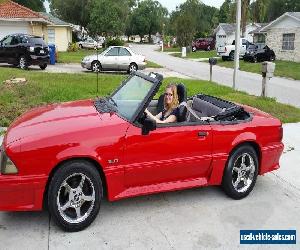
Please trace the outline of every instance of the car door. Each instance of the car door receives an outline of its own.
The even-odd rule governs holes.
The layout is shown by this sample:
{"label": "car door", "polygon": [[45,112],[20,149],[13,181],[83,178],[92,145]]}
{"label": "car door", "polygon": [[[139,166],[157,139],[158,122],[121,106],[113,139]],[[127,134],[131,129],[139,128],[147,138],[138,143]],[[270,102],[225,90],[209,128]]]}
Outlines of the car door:
{"label": "car door", "polygon": [[101,62],[102,68],[105,70],[117,70],[119,69],[118,65],[119,49],[118,47],[113,47],[109,49],[103,57],[103,60]]}
{"label": "car door", "polygon": [[127,70],[131,62],[131,60],[132,54],[125,48],[121,48],[123,47],[119,48],[119,52],[118,63],[119,70]]}
{"label": "car door", "polygon": [[12,39],[10,45],[7,46],[7,61],[8,63],[12,63],[14,64],[18,62],[19,58],[20,50],[19,46],[20,42],[19,36],[15,35],[11,37],[13,38]]}
{"label": "car door", "polygon": [[8,36],[6,37],[2,40],[0,54],[0,58],[1,62],[8,62],[9,50],[9,48],[11,44],[12,40],[12,36]]}
{"label": "car door", "polygon": [[126,187],[142,186],[159,183],[173,182],[187,180],[196,180],[205,183],[206,178],[209,174],[212,157],[211,153],[212,149],[212,135],[210,125],[205,124],[193,126],[179,126],[178,123],[160,127],[146,135],[141,135],[141,128],[137,127],[133,125],[129,127],[126,135],[124,156],[125,181]]}

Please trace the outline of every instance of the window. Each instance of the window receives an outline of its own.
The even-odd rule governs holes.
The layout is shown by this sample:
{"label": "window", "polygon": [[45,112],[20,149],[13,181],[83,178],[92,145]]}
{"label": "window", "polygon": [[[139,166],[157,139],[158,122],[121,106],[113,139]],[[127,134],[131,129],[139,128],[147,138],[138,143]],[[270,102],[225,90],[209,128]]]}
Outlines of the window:
{"label": "window", "polygon": [[295,33],[290,33],[286,34],[283,34],[282,49],[285,50],[294,50],[294,49]]}
{"label": "window", "polygon": [[18,36],[13,36],[12,40],[11,45],[16,45],[20,43],[21,41],[20,42],[20,37]]}
{"label": "window", "polygon": [[116,47],[112,48],[106,53],[106,56],[118,56],[118,50],[120,50]]}
{"label": "window", "polygon": [[9,36],[5,37],[2,41],[2,42],[4,46],[7,45],[11,45],[12,40],[12,36]]}
{"label": "window", "polygon": [[131,54],[128,50],[124,48],[120,48],[119,55],[122,56],[131,56]]}
{"label": "window", "polygon": [[55,41],[55,32],[54,28],[48,28],[48,43],[53,43],[54,45]]}

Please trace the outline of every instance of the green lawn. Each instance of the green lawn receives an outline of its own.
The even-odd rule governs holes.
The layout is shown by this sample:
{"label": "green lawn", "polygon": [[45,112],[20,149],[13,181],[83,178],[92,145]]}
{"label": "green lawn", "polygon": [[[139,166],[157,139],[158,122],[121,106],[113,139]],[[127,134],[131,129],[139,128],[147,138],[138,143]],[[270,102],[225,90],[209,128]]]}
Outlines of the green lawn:
{"label": "green lawn", "polygon": [[[96,51],[94,50],[88,50],[82,49],[75,52],[59,52],[58,57],[58,63],[81,63],[81,62],[84,57],[89,55],[96,54]],[[149,68],[162,68],[162,66],[150,61],[147,61],[147,63],[146,67]],[[100,54],[103,50],[104,49],[101,49],[97,52]]]}
{"label": "green lawn", "polygon": [[[287,61],[280,61],[278,60],[274,62],[276,63],[275,70],[275,76],[277,76],[291,78],[296,80],[300,80],[300,63]],[[261,74],[261,63],[257,63],[245,62],[242,60],[240,60],[240,70],[250,72]],[[222,61],[222,59],[218,59],[218,65],[230,68],[234,68],[234,62],[232,61]]]}
{"label": "green lawn", "polygon": [[[194,59],[201,58],[205,58],[216,57],[217,55],[215,50],[207,51],[201,50],[199,50],[195,52],[191,52],[187,53],[187,57],[185,58],[190,58]],[[171,54],[176,57],[181,57],[181,52],[180,54],[176,53],[177,54],[173,53],[175,54]]]}
{"label": "green lawn", "polygon": [[[91,98],[98,96],[105,96],[111,93],[127,76],[120,74],[99,74],[99,93],[96,93],[96,79],[95,74],[77,74],[49,73],[38,71],[23,71],[18,69],[8,68],[1,68],[0,83],[0,126],[7,126],[19,115],[33,107],[45,104],[59,102]],[[220,97],[229,100],[249,105],[255,107],[272,114],[280,119],[284,122],[300,122],[300,109],[287,105],[276,103],[275,99],[257,97],[248,95],[242,92],[232,90],[231,88],[211,83],[207,81],[193,80],[173,78],[166,78],[162,87],[158,93],[163,93],[165,84],[172,82],[184,82],[188,91],[188,95],[193,95],[200,92]],[[7,85],[2,82],[13,77],[25,77],[28,83],[24,85]]]}

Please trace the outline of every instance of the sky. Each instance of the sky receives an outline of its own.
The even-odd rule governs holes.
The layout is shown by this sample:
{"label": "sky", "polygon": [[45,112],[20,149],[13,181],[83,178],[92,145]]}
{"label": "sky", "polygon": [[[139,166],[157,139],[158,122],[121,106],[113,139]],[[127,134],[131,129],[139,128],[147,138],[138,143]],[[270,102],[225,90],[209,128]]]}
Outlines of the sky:
{"label": "sky", "polygon": [[[178,6],[186,1],[187,0],[158,0],[163,6],[167,8],[169,12],[171,12],[176,9],[176,6]],[[213,6],[217,8],[219,8],[222,4],[225,1],[223,0],[202,0],[203,3],[207,5]],[[49,3],[47,2],[45,2],[46,11],[49,12]]]}

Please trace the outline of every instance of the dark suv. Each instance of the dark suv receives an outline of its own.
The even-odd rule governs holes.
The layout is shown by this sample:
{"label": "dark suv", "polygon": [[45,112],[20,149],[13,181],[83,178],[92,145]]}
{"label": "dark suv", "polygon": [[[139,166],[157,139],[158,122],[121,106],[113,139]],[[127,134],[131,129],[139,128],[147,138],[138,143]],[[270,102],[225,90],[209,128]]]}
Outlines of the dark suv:
{"label": "dark suv", "polygon": [[31,65],[39,65],[42,70],[46,68],[49,61],[49,49],[47,45],[42,38],[37,36],[24,34],[12,34],[3,38],[0,42],[0,62],[4,63],[13,64],[14,66],[18,66],[22,69],[27,69]]}

